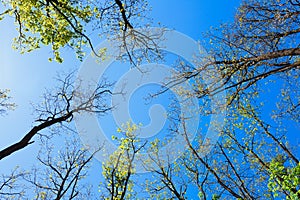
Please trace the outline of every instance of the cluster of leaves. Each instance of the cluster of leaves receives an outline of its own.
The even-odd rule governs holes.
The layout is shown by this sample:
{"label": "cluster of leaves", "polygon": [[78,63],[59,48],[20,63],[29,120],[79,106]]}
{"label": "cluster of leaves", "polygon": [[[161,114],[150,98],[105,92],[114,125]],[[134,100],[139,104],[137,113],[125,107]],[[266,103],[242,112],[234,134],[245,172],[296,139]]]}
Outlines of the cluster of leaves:
{"label": "cluster of leaves", "polygon": [[138,126],[128,121],[122,128],[118,128],[117,132],[118,132],[124,135],[120,138],[113,136],[112,139],[118,142],[118,147],[116,151],[111,155],[107,161],[103,163],[102,168],[102,172],[104,179],[104,185],[109,194],[104,194],[104,199],[111,199],[115,200],[130,199],[135,193],[133,189],[133,183],[132,179],[131,179],[135,172],[134,162],[137,158],[140,150],[144,147],[145,144],[140,144],[140,140],[138,139],[137,134]]}
{"label": "cluster of leaves", "polygon": [[105,34],[125,32],[128,28],[133,29],[133,22],[136,17],[141,18],[143,12],[147,6],[147,2],[143,0],[136,1],[130,0],[122,1],[118,0],[110,1],[93,1],[89,0],[81,1],[53,0],[37,0],[39,1],[23,0],[19,1],[13,0],[1,1],[7,9],[0,15],[2,19],[6,14],[14,17],[17,25],[18,35],[14,40],[14,48],[18,49],[21,53],[29,52],[39,48],[43,45],[51,46],[53,53],[53,57],[49,59],[50,61],[54,58],[59,64],[63,61],[60,51],[63,47],[68,46],[74,49],[79,59],[82,59],[84,55],[84,47],[89,46],[92,50],[94,54],[98,55],[93,46],[92,41],[87,30],[97,31],[99,36]]}
{"label": "cluster of leaves", "polygon": [[8,14],[12,16],[16,19],[17,27],[19,33],[18,37],[14,39],[14,47],[22,53],[31,51],[39,48],[43,45],[51,45],[55,61],[62,62],[63,59],[60,55],[59,49],[67,45],[75,48],[79,56],[82,56],[82,46],[91,41],[85,34],[84,26],[89,22],[90,22],[94,14],[94,8],[90,6],[94,4],[88,1],[80,2],[76,1],[54,0],[49,0],[33,1],[27,0],[17,1],[13,0],[11,1],[4,1],[3,3],[8,9]]}
{"label": "cluster of leaves", "polygon": [[280,192],[285,191],[287,191],[289,194],[286,199],[297,199],[300,193],[300,163],[297,165],[293,167],[293,166],[288,167],[283,165],[285,164],[283,159],[280,159],[276,158],[278,159],[273,159],[270,163],[269,167],[270,175],[269,180],[268,187],[272,192],[274,197],[278,196]]}

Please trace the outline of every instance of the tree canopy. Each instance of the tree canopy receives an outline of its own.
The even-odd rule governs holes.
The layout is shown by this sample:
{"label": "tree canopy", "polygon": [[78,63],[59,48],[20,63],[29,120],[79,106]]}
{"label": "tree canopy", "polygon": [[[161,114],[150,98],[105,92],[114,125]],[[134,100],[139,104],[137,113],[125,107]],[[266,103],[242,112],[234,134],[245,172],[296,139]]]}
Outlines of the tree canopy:
{"label": "tree canopy", "polygon": [[[121,0],[109,1],[92,1],[88,0],[80,1],[50,0],[33,1],[29,0],[15,1],[16,0],[7,1],[3,0],[2,2],[6,10],[0,14],[0,19],[8,15],[14,17],[19,35],[14,40],[14,47],[22,53],[29,52],[36,49],[41,48],[42,45],[51,46],[53,53],[53,58],[58,62],[64,61],[60,54],[60,49],[66,46],[73,48],[79,58],[82,59],[84,55],[84,46],[90,47],[95,54],[99,54],[95,50],[90,35],[89,30],[97,30],[99,36],[106,36],[131,29],[136,25],[131,22],[143,16],[143,12],[147,3],[143,0],[136,1],[132,0],[122,2]],[[49,58],[50,62],[53,59]]]}
{"label": "tree canopy", "polygon": [[[300,32],[300,2],[296,0],[244,0],[237,10],[234,21],[213,28],[205,34],[205,40],[203,46],[209,53],[204,56],[195,59],[203,61],[196,65],[191,65],[183,61],[175,67],[179,70],[165,86],[171,88],[187,80],[193,84],[193,91],[188,93],[189,97],[195,97],[200,101],[212,98],[222,91],[226,91],[226,102],[219,107],[226,109],[225,125],[221,127],[216,124],[212,124],[218,131],[219,139],[209,153],[202,155],[207,148],[200,130],[194,140],[190,140],[184,118],[174,119],[174,123],[183,124],[183,129],[170,128],[170,133],[184,135],[187,150],[175,161],[164,159],[160,156],[160,150],[166,144],[159,140],[143,143],[136,134],[138,126],[130,123],[120,128],[116,134],[124,134],[113,138],[120,146],[109,158],[107,162],[102,163],[102,174],[105,180],[99,185],[100,193],[92,196],[86,187],[85,193],[80,192],[77,182],[85,178],[85,170],[94,154],[88,155],[86,149],[78,149],[76,143],[68,143],[68,148],[55,159],[50,148],[46,149],[47,153],[37,158],[47,170],[39,175],[36,170],[30,174],[13,170],[10,174],[2,176],[4,182],[0,186],[0,198],[22,199],[27,191],[17,189],[15,180],[22,178],[36,187],[36,199],[84,198],[84,195],[108,199],[133,199],[137,198],[162,199],[189,199],[196,196],[201,199],[300,199],[300,165],[299,142],[292,141],[287,135],[293,135],[299,139],[299,133],[293,131],[299,128],[300,106],[300,56],[299,40]],[[66,46],[73,48],[79,58],[83,58],[85,47],[89,47],[97,56],[89,31],[95,29],[105,36],[116,34],[126,38],[120,44],[126,51],[132,64],[136,65],[130,45],[141,44],[147,49],[143,54],[150,54],[157,51],[150,45],[153,41],[140,33],[135,29],[148,23],[141,23],[150,8],[145,0],[88,1],[42,0],[36,1],[26,0],[16,1],[12,0],[6,1],[2,0],[5,10],[0,17],[10,16],[14,17],[19,35],[14,41],[14,47],[24,53],[40,48],[42,45],[51,46],[55,60],[59,62],[63,61],[59,51]],[[0,160],[32,144],[32,138],[40,134],[40,131],[61,123],[60,130],[66,131],[67,124],[72,121],[75,113],[86,112],[103,114],[113,108],[107,104],[105,97],[114,95],[110,89],[113,84],[103,81],[90,96],[76,92],[71,74],[59,80],[61,87],[44,95],[44,102],[35,108],[37,114],[36,125],[24,135],[20,141],[0,151]],[[149,152],[149,160],[145,161],[145,170],[150,172],[144,176],[136,174],[134,162],[143,150]],[[9,102],[8,90],[0,90],[0,114],[15,106]],[[208,101],[194,111],[202,116],[211,117],[225,110],[210,110]],[[211,75],[213,81],[208,84],[203,84],[203,77],[212,70],[220,72],[221,76]],[[127,36],[132,36],[133,43],[126,43]],[[270,101],[276,105],[270,110]],[[183,96],[188,92],[177,91]],[[135,192],[142,187],[142,193]],[[286,125],[291,123],[296,129]],[[147,161],[155,165],[147,166]],[[142,181],[137,180],[143,176]],[[166,91],[162,90],[157,95]],[[51,138],[49,133],[46,138]]]}

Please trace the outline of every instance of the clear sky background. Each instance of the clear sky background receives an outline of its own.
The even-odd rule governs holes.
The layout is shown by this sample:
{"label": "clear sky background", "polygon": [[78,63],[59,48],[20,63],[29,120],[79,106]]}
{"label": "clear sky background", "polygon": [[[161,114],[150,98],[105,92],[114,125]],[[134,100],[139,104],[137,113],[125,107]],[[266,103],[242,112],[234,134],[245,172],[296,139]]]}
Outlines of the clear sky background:
{"label": "clear sky background", "polygon": [[[63,55],[65,60],[61,65],[54,62],[48,62],[48,58],[51,53],[51,49],[47,47],[43,47],[28,54],[21,55],[16,51],[11,48],[12,39],[17,33],[13,19],[7,18],[0,22],[1,31],[0,36],[0,89],[11,89],[12,101],[16,103],[17,107],[15,111],[11,111],[6,115],[0,118],[0,147],[1,149],[20,140],[33,126],[34,116],[33,110],[31,104],[37,104],[42,100],[41,97],[46,88],[52,88],[56,83],[55,78],[58,73],[71,71],[79,69],[81,64],[76,58],[71,49],[65,49]],[[234,13],[240,2],[239,0],[221,1],[223,0],[164,0],[158,1],[150,0],[149,3],[152,7],[151,17],[153,18],[153,27],[159,22],[166,27],[179,31],[201,42],[203,32],[208,31],[211,26],[218,26],[222,22],[233,21]],[[11,170],[14,166],[19,165],[26,169],[35,164],[35,160],[39,147],[37,144],[33,144],[20,151],[12,155],[0,162],[0,173],[5,173]],[[93,167],[90,173],[95,177],[95,185],[100,182],[97,178],[101,177],[100,169],[100,163],[95,160]],[[101,42],[95,39],[94,44]],[[4,8],[0,7],[0,12]]]}

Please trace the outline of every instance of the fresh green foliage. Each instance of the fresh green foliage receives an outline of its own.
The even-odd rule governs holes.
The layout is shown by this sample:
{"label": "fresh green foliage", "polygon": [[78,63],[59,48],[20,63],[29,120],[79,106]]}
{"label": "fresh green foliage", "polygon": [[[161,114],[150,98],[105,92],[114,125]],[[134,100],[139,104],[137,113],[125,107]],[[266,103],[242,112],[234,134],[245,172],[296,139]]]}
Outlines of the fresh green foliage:
{"label": "fresh green foliage", "polygon": [[274,197],[278,196],[281,191],[287,191],[289,195],[285,197],[287,198],[285,199],[293,199],[291,200],[298,199],[300,192],[300,163],[297,165],[293,167],[288,167],[284,166],[284,160],[280,159],[273,159],[270,163],[269,167],[270,175],[269,180],[268,187],[272,192],[274,195]]}
{"label": "fresh green foliage", "polygon": [[0,14],[0,20],[7,15],[14,17],[18,35],[14,40],[13,47],[23,53],[30,52],[43,46],[51,46],[53,53],[53,57],[48,58],[51,62],[53,58],[60,63],[64,61],[61,55],[61,49],[67,46],[73,48],[80,60],[84,57],[84,46],[90,47],[94,54],[98,55],[93,46],[92,39],[90,35],[94,32],[101,37],[103,35],[108,36],[108,34],[119,34],[133,28],[133,21],[137,18],[143,17],[142,12],[148,7],[146,1],[142,0],[135,1],[133,0],[126,1],[125,3],[119,0],[112,1],[108,0],[103,1],[97,0],[70,1],[66,0],[39,0],[35,1],[31,0],[2,0],[1,2],[5,7],[5,11]]}
{"label": "fresh green foliage", "polygon": [[140,149],[144,146],[139,144],[140,141],[137,137],[138,126],[129,122],[124,124],[122,128],[118,128],[117,132],[123,134],[120,138],[115,136],[112,137],[112,139],[118,142],[118,149],[111,155],[107,161],[103,163],[102,168],[102,173],[105,180],[104,183],[106,190],[108,191],[103,198],[108,200],[109,199],[117,200],[126,199],[131,199],[134,193],[133,188],[134,185],[131,179],[135,172],[134,162],[139,153]]}
{"label": "fresh green foliage", "polygon": [[[300,105],[299,81],[300,69],[300,50],[299,46],[300,26],[300,3],[296,0],[249,0],[243,2],[237,12],[233,23],[224,24],[207,33],[207,42],[204,46],[209,50],[209,56],[199,58],[199,65],[193,66],[178,65],[179,71],[170,82],[170,87],[189,79],[193,84],[194,92],[178,91],[178,95],[187,95],[206,100],[196,112],[201,116],[212,117],[226,108],[225,127],[220,127],[216,124],[209,124],[217,130],[220,137],[216,145],[212,148],[205,142],[201,128],[195,140],[190,141],[186,128],[171,127],[172,134],[184,135],[187,151],[174,162],[160,156],[160,149],[167,143],[157,140],[150,142],[152,154],[151,160],[147,161],[156,164],[157,168],[148,167],[149,178],[138,186],[144,187],[150,199],[186,199],[191,195],[203,199],[300,199],[300,177],[299,146],[289,143],[290,129],[284,124],[288,122],[299,127]],[[5,1],[7,10],[0,15],[2,17],[8,14],[15,17],[19,35],[15,40],[15,47],[22,52],[28,52],[41,47],[41,45],[51,45],[55,61],[62,62],[60,51],[65,45],[75,48],[79,57],[83,56],[83,45],[89,45],[93,50],[91,41],[86,35],[87,26],[96,21],[103,33],[120,33],[132,37],[131,43],[119,44],[122,48],[129,44],[144,43],[139,33],[134,32],[133,19],[139,19],[146,4],[142,1],[105,1],[101,6],[89,1],[44,0],[36,1],[28,0],[14,1]],[[104,181],[101,185],[104,189],[102,199],[134,199],[136,194],[135,188],[139,183],[134,180],[135,170],[134,161],[139,157],[139,153],[145,146],[138,137],[138,127],[130,122],[117,130],[120,134],[112,138],[118,144],[118,148],[101,167]],[[69,98],[63,94],[63,110],[51,107],[57,96],[52,97],[40,120],[46,122],[56,119],[57,115],[68,111],[67,119],[72,120],[73,112],[69,110],[72,90]],[[226,91],[226,103],[214,111],[209,108],[209,99],[224,90]],[[210,69],[219,70],[221,76],[211,75],[212,82],[208,85],[203,84],[203,77]],[[0,102],[2,107],[8,99],[6,90],[0,92]],[[175,119],[174,124],[185,124],[185,119]],[[106,50],[102,49],[99,53],[105,58]],[[39,193],[42,199],[45,193]],[[274,105],[267,105],[277,100]],[[96,110],[102,107],[100,103]],[[88,111],[93,112],[94,107]]]}
{"label": "fresh green foliage", "polygon": [[85,34],[85,25],[91,21],[92,17],[98,14],[99,15],[96,8],[91,6],[92,2],[88,1],[78,2],[79,1],[55,0],[43,0],[39,1],[23,0],[19,1],[13,0],[5,1],[5,5],[9,10],[8,14],[15,17],[17,28],[19,35],[14,41],[14,48],[18,49],[21,53],[28,52],[39,48],[43,45],[50,45],[52,48],[54,57],[56,61],[61,62],[63,61],[59,49],[68,45],[74,48],[77,52],[78,56],[82,56],[82,46],[90,42]]}

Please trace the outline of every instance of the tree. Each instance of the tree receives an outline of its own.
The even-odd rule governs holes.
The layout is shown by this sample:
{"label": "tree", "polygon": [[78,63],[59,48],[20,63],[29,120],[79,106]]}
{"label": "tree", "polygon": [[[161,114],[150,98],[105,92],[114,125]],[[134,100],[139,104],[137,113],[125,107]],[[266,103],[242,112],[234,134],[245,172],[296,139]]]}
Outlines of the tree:
{"label": "tree", "polygon": [[[85,183],[84,180],[88,173],[88,169],[91,164],[91,160],[96,152],[90,154],[89,149],[84,148],[74,136],[68,136],[64,144],[61,144],[59,149],[52,144],[50,140],[41,137],[42,141],[41,149],[37,157],[38,165],[35,165],[33,169],[28,170],[17,168],[9,174],[2,176],[3,180],[0,187],[0,197],[3,199],[56,199],[78,199],[91,198],[96,199],[91,189],[92,187],[89,183]],[[56,152],[58,149],[58,155]]]}
{"label": "tree", "polygon": [[[73,139],[66,139],[65,146],[58,151],[58,155],[52,151],[55,149],[53,145],[48,144],[48,140],[45,141],[38,157],[37,158],[42,166],[33,169],[22,178],[34,188],[34,199],[54,199],[58,200],[63,199],[76,199],[93,198],[93,194],[90,190],[90,184],[83,182],[87,175],[87,169],[88,169],[95,152],[91,154],[88,149],[81,147],[80,142],[73,137]],[[26,195],[30,197],[31,193]]]}
{"label": "tree", "polygon": [[180,173],[182,167],[181,162],[177,159],[175,162],[171,160],[169,156],[161,155],[160,148],[164,146],[161,141],[157,140],[151,142],[150,153],[148,162],[155,163],[151,166],[146,165],[145,168],[151,173],[152,177],[147,180],[145,187],[146,187],[151,199],[164,199],[169,198],[183,200],[187,198],[187,190],[189,183],[187,174]]}
{"label": "tree", "polygon": [[100,83],[96,89],[88,95],[85,94],[86,91],[81,91],[77,90],[73,80],[73,74],[70,74],[63,78],[58,78],[58,82],[62,85],[55,91],[48,91],[44,96],[44,102],[40,105],[36,106],[35,110],[38,116],[35,122],[37,123],[31,130],[27,132],[21,140],[5,148],[0,151],[0,160],[20,150],[33,143],[32,138],[37,135],[42,131],[55,125],[59,124],[63,125],[65,123],[71,122],[75,113],[84,112],[91,112],[100,114],[106,112],[112,108],[105,103],[105,96],[111,94],[109,88],[110,84],[105,82]]}
{"label": "tree", "polygon": [[198,76],[211,67],[217,68],[223,75],[214,81],[216,83],[221,81],[225,87],[216,88],[208,90],[201,88],[195,89],[199,97],[206,95],[208,92],[214,94],[219,92],[223,89],[232,92],[232,97],[228,100],[233,101],[245,90],[255,85],[258,81],[265,80],[270,76],[277,74],[294,73],[291,78],[296,79],[299,66],[299,51],[297,38],[299,34],[298,23],[298,15],[299,3],[296,1],[260,1],[250,0],[242,3],[235,17],[235,22],[230,24],[225,24],[205,35],[210,41],[211,46],[207,46],[211,57],[207,58],[207,62],[203,65],[197,68],[185,67],[186,72],[178,74],[175,80],[180,81],[183,79],[190,79]]}
{"label": "tree", "polygon": [[135,167],[134,163],[138,156],[139,156],[139,152],[143,149],[146,143],[141,143],[139,139],[137,134],[138,126],[129,122],[123,126],[123,130],[119,128],[118,132],[124,135],[120,138],[113,136],[114,140],[118,141],[118,149],[111,155],[107,161],[103,163],[102,168],[102,172],[104,179],[103,185],[107,192],[102,195],[102,199],[120,200],[132,198],[135,191],[133,190],[134,186],[134,182],[132,181],[132,177],[135,173]]}
{"label": "tree", "polygon": [[[92,158],[94,154],[88,156],[88,149],[84,149],[80,148],[79,142],[69,141],[64,150],[61,150],[57,158],[53,155],[52,148],[48,143],[50,138],[59,132],[65,132],[71,128],[64,129],[66,124],[71,122],[75,113],[84,112],[90,112],[102,114],[111,109],[105,102],[105,97],[111,94],[109,89],[110,84],[104,81],[94,90],[88,95],[83,91],[76,90],[75,88],[80,86],[74,86],[74,74],[72,73],[62,77],[58,77],[59,87],[52,91],[48,90],[44,95],[44,101],[35,107],[35,114],[37,115],[36,124],[20,141],[8,146],[0,151],[0,160],[5,158],[33,143],[33,137],[40,136],[46,140],[44,152],[37,157],[38,161],[47,169],[43,172],[39,170],[24,171],[19,169],[18,167],[9,174],[2,175],[0,187],[0,198],[9,199],[24,199],[28,192],[31,191],[22,179],[24,179],[36,188],[36,195],[35,199],[46,199],[50,198],[61,199],[66,196],[70,199],[80,199],[84,196],[92,195],[87,187],[81,187],[82,190],[77,189],[81,183],[77,183],[86,175],[85,169]],[[15,105],[7,102],[9,98],[6,93],[8,91],[2,91],[2,104],[6,109]],[[54,174],[49,182],[49,174]],[[56,131],[54,125],[60,125]],[[48,131],[51,127],[52,131]]]}
{"label": "tree", "polygon": [[[60,49],[66,46],[73,48],[81,60],[84,55],[84,46],[90,47],[94,54],[100,56],[99,52],[95,51],[89,31],[97,31],[97,35],[105,35],[129,32],[134,28],[138,27],[137,19],[141,18],[147,6],[147,2],[143,0],[128,0],[124,1],[118,0],[93,1],[89,0],[81,1],[51,0],[42,0],[36,1],[24,0],[20,1],[10,0],[9,1],[1,0],[2,3],[5,7],[5,11],[0,14],[0,19],[8,15],[13,17],[17,23],[17,29],[19,33],[18,37],[14,39],[14,47],[22,53],[28,52],[42,47],[42,45],[51,46],[54,59],[58,62],[64,61],[60,54]],[[50,62],[53,59],[49,58]]]}

